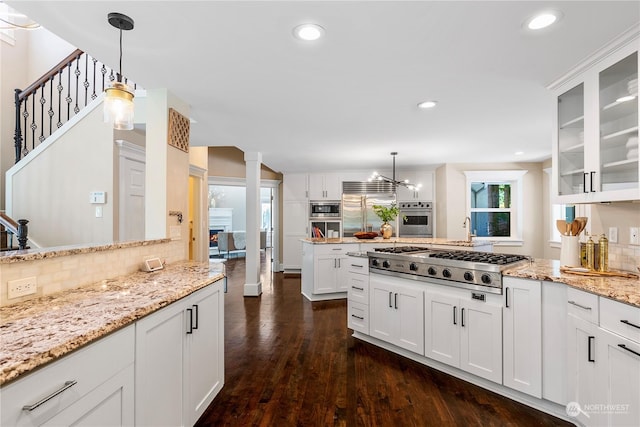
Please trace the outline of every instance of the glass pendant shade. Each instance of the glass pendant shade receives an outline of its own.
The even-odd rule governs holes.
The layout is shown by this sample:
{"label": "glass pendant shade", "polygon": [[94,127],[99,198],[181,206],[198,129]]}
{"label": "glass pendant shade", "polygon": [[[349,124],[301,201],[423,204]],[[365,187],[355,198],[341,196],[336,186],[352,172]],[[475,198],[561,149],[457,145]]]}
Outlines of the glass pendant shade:
{"label": "glass pendant shade", "polygon": [[105,89],[104,108],[104,123],[113,123],[114,129],[121,130],[132,130],[134,127],[134,105],[133,101],[134,97],[133,93],[126,84],[115,81],[110,88]]}

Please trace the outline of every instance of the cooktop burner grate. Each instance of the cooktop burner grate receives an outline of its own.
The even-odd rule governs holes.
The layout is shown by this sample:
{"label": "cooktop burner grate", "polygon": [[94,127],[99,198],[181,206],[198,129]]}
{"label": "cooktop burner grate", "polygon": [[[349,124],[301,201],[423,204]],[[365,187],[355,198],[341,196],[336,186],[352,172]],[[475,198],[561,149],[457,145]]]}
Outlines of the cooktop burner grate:
{"label": "cooktop burner grate", "polygon": [[446,251],[442,252],[436,252],[431,254],[431,258],[447,259],[454,260],[500,265],[505,265],[527,259],[526,256],[510,254],[501,254],[481,252],[455,251]]}

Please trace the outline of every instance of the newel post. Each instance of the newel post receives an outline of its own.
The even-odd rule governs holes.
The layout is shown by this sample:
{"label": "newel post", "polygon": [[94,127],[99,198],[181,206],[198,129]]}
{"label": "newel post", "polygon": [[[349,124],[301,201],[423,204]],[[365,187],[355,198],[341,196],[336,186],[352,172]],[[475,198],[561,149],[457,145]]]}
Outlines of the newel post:
{"label": "newel post", "polygon": [[15,89],[15,113],[16,111],[15,120],[16,121],[15,128],[14,138],[15,154],[15,163],[19,162],[21,158],[21,150],[23,138],[22,137],[20,121],[20,113],[22,100],[20,99],[20,95],[22,91],[19,89]]}
{"label": "newel post", "polygon": [[27,240],[28,228],[27,224],[29,221],[25,219],[20,219],[16,222],[18,222],[17,233],[17,237],[19,245],[19,250],[27,249],[26,248]]}

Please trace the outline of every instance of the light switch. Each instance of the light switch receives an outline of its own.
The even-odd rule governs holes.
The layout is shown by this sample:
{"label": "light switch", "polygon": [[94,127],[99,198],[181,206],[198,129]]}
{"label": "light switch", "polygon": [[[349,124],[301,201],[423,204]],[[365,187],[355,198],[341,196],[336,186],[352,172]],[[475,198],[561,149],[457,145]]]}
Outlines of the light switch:
{"label": "light switch", "polygon": [[106,192],[102,191],[93,191],[95,192],[90,192],[90,203],[93,204],[102,204],[106,203]]}
{"label": "light switch", "polygon": [[103,216],[103,207],[101,206],[96,206],[95,209],[95,217],[98,218],[102,218]]}

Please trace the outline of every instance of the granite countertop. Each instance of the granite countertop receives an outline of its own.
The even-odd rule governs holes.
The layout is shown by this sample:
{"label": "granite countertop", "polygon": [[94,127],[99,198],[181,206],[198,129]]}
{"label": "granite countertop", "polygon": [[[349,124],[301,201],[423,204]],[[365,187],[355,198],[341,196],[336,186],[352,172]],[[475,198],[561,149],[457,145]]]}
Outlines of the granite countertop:
{"label": "granite countertop", "polygon": [[482,241],[474,240],[470,241],[462,240],[452,240],[444,238],[430,238],[408,237],[393,237],[388,239],[384,239],[381,237],[377,237],[373,239],[358,239],[354,237],[344,237],[342,238],[310,238],[300,239],[304,242],[314,244],[346,244],[363,243],[386,244],[390,245],[395,244],[424,244],[449,246],[472,247],[480,247],[493,245],[493,243],[489,241]]}
{"label": "granite countertop", "polygon": [[560,260],[535,259],[531,264],[523,267],[513,267],[502,272],[506,276],[510,276],[552,282],[562,283],[574,288],[608,298],[640,308],[640,278],[634,278],[614,277],[608,276],[604,277],[584,276],[560,271]]}
{"label": "granite countertop", "polygon": [[0,386],[35,368],[55,360],[118,329],[123,327],[224,277],[224,265],[215,263],[182,262],[169,265],[164,269],[153,273],[138,272],[133,274],[7,306],[0,308]]}
{"label": "granite countertop", "polygon": [[145,246],[169,242],[171,239],[156,239],[153,240],[117,242],[100,244],[83,244],[22,250],[8,251],[0,252],[0,264],[6,264],[27,261],[31,261],[49,258],[104,251],[132,247]]}

